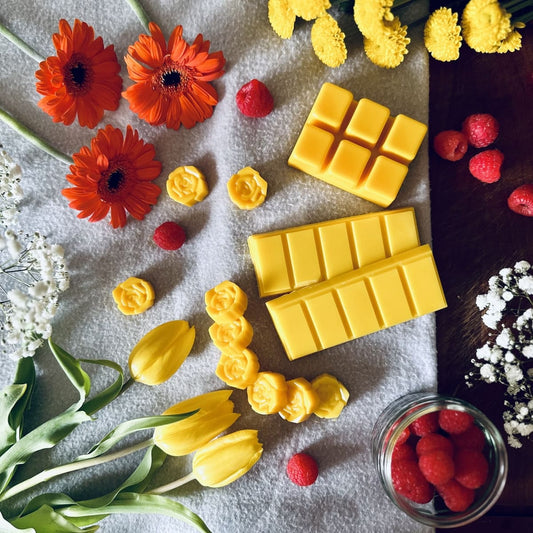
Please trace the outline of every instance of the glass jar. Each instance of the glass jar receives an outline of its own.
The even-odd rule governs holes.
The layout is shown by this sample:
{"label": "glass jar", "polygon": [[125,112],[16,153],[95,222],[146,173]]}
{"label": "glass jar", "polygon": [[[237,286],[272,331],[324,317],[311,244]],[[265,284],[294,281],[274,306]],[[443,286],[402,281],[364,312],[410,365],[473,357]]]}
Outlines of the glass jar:
{"label": "glass jar", "polygon": [[[433,393],[413,393],[400,398],[389,405],[377,419],[371,436],[371,449],[374,463],[386,493],[393,503],[414,519],[429,526],[441,528],[451,528],[465,525],[479,518],[493,506],[501,494],[505,485],[508,467],[507,452],[504,440],[495,425],[477,408],[463,400]],[[438,495],[426,504],[418,504],[397,493],[393,486],[391,475],[392,453],[399,436],[418,417],[443,409],[452,409],[466,412],[473,416],[474,422],[485,434],[485,448],[483,452],[489,464],[489,473],[485,484],[477,490],[475,500],[465,512],[454,512],[447,509]]]}

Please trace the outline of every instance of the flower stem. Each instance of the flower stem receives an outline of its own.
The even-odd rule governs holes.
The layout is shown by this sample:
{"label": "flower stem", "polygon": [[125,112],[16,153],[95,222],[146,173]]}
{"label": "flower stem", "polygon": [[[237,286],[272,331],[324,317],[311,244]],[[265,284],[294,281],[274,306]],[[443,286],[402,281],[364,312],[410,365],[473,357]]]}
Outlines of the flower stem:
{"label": "flower stem", "polygon": [[0,34],[4,36],[30,57],[39,62],[41,62],[46,59],[37,52],[25,42],[12,32],[0,22]]}
{"label": "flower stem", "polygon": [[4,501],[39,484],[64,474],[103,464],[125,456],[153,445],[153,441],[151,438],[147,440],[119,451],[102,456],[70,463],[62,465],[43,471],[36,475],[8,489],[4,494],[0,495],[0,501]]}
{"label": "flower stem", "polygon": [[68,165],[72,165],[73,161],[72,158],[59,151],[44,141],[31,130],[9,114],[0,107],[0,120],[1,120],[23,136],[36,146],[57,159]]}
{"label": "flower stem", "polygon": [[147,32],[149,32],[149,24],[150,20],[146,12],[143,7],[138,0],[126,0]]}
{"label": "flower stem", "polygon": [[158,487],[146,492],[149,494],[160,494],[168,492],[185,484],[195,479],[196,479],[194,472],[190,472],[189,474],[177,480],[165,485]]}

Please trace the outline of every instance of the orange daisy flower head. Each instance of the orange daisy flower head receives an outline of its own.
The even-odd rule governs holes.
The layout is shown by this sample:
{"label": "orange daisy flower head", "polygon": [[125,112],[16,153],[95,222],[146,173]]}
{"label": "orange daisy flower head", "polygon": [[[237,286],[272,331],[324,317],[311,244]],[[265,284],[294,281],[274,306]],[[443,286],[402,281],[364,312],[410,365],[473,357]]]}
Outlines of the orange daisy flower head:
{"label": "orange daisy flower head", "polygon": [[79,211],[78,218],[89,218],[90,223],[102,220],[111,211],[111,224],[113,228],[126,226],[126,210],[136,219],[142,220],[156,203],[161,189],[151,182],[161,174],[162,164],[155,159],[155,150],[153,145],[140,139],[137,131],[128,126],[125,137],[121,131],[108,124],[104,129],[100,129],[92,140],[90,148],[85,146],[77,153],[73,155],[74,164],[69,167],[71,172],[65,179],[75,187],[63,189],[62,193],[69,201],[69,207]]}
{"label": "orange daisy flower head", "polygon": [[57,54],[40,63],[40,68],[35,74],[37,79],[36,88],[38,93],[45,96],[38,102],[39,107],[53,118],[54,122],[61,122],[67,125],[71,125],[77,116],[80,125],[94,128],[102,119],[105,110],[116,110],[119,104],[122,87],[122,79],[119,75],[120,67],[112,44],[104,48],[102,37],[94,38],[94,28],[76,18],[73,29],[63,18],[59,23],[59,33],[54,34],[52,38]]}
{"label": "orange daisy flower head", "polygon": [[222,76],[224,72],[225,59],[221,51],[209,53],[210,41],[204,41],[200,33],[191,46],[182,38],[183,26],[177,26],[172,32],[167,45],[161,30],[156,24],[151,22],[149,26],[151,36],[141,34],[137,42],[129,47],[125,60],[130,78],[135,83],[122,94],[129,102],[131,110],[151,125],[165,125],[169,128],[177,130],[182,123],[187,128],[191,128],[198,122],[202,122],[211,116],[219,98],[216,90],[209,82]]}

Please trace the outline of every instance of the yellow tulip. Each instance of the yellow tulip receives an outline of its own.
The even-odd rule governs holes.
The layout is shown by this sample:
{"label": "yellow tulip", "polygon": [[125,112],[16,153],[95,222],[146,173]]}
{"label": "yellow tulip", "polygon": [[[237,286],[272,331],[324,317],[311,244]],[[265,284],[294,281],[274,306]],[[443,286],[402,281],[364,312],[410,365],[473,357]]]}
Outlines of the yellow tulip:
{"label": "yellow tulip", "polygon": [[164,323],[149,331],[135,346],[129,356],[129,365],[130,373],[133,379],[148,385],[157,385],[169,379],[178,369],[191,351],[195,338],[195,328],[189,326],[188,322],[181,320],[177,320]]}
{"label": "yellow tulip", "polygon": [[234,404],[229,400],[232,390],[221,390],[204,394],[178,403],[166,410],[163,414],[181,414],[198,410],[198,412],[183,420],[163,426],[157,427],[154,432],[154,443],[168,455],[177,456],[187,455],[206,444],[233,424],[240,415],[233,412]]}
{"label": "yellow tulip", "polygon": [[220,437],[208,443],[197,451],[192,461],[193,474],[200,484],[210,487],[221,487],[229,484],[236,480],[249,471],[262,455],[263,448],[257,437],[257,430],[242,430]]}

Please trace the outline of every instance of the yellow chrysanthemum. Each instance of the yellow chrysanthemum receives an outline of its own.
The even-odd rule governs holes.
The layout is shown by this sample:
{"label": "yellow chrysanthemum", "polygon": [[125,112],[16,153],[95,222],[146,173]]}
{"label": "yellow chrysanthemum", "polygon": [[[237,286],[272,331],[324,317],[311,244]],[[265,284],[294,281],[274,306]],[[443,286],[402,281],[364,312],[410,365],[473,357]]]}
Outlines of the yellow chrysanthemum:
{"label": "yellow chrysanthemum", "polygon": [[503,41],[505,41],[513,29],[510,21],[511,15],[501,6],[497,0],[470,0],[463,10],[461,22],[463,33],[463,37],[468,46],[478,52],[489,53],[497,52]]}
{"label": "yellow chrysanthemum", "polygon": [[403,60],[408,51],[407,46],[411,41],[407,36],[407,26],[402,26],[398,17],[395,17],[391,23],[385,23],[383,34],[376,40],[364,38],[364,49],[367,56],[372,62],[378,66],[385,68],[396,68]]}
{"label": "yellow chrysanthemum", "polygon": [[520,49],[522,45],[521,41],[522,37],[520,33],[514,30],[503,40],[497,50],[497,53],[504,53],[516,51]]}
{"label": "yellow chrysanthemum", "polygon": [[462,39],[460,26],[457,24],[458,20],[458,14],[453,12],[450,8],[441,7],[432,13],[429,17],[425,25],[424,32],[424,42],[428,51],[434,59],[441,61],[452,61],[458,59]]}
{"label": "yellow chrysanthemum", "polygon": [[313,20],[323,15],[327,9],[331,7],[330,0],[288,0],[289,8],[298,16],[308,21]]}
{"label": "yellow chrysanthemum", "polygon": [[328,14],[326,14],[316,19],[311,30],[311,42],[316,55],[325,64],[330,67],[334,68],[343,64],[347,57],[347,51],[344,40],[346,36],[341,30],[336,20]]}
{"label": "yellow chrysanthemum", "polygon": [[391,11],[393,0],[356,0],[354,4],[354,21],[365,38],[375,40],[381,37],[384,31],[384,21],[392,22],[394,18]]}
{"label": "yellow chrysanthemum", "polygon": [[289,5],[288,0],[269,0],[268,5],[268,15],[270,23],[274,31],[283,39],[289,39],[293,33],[296,15]]}

